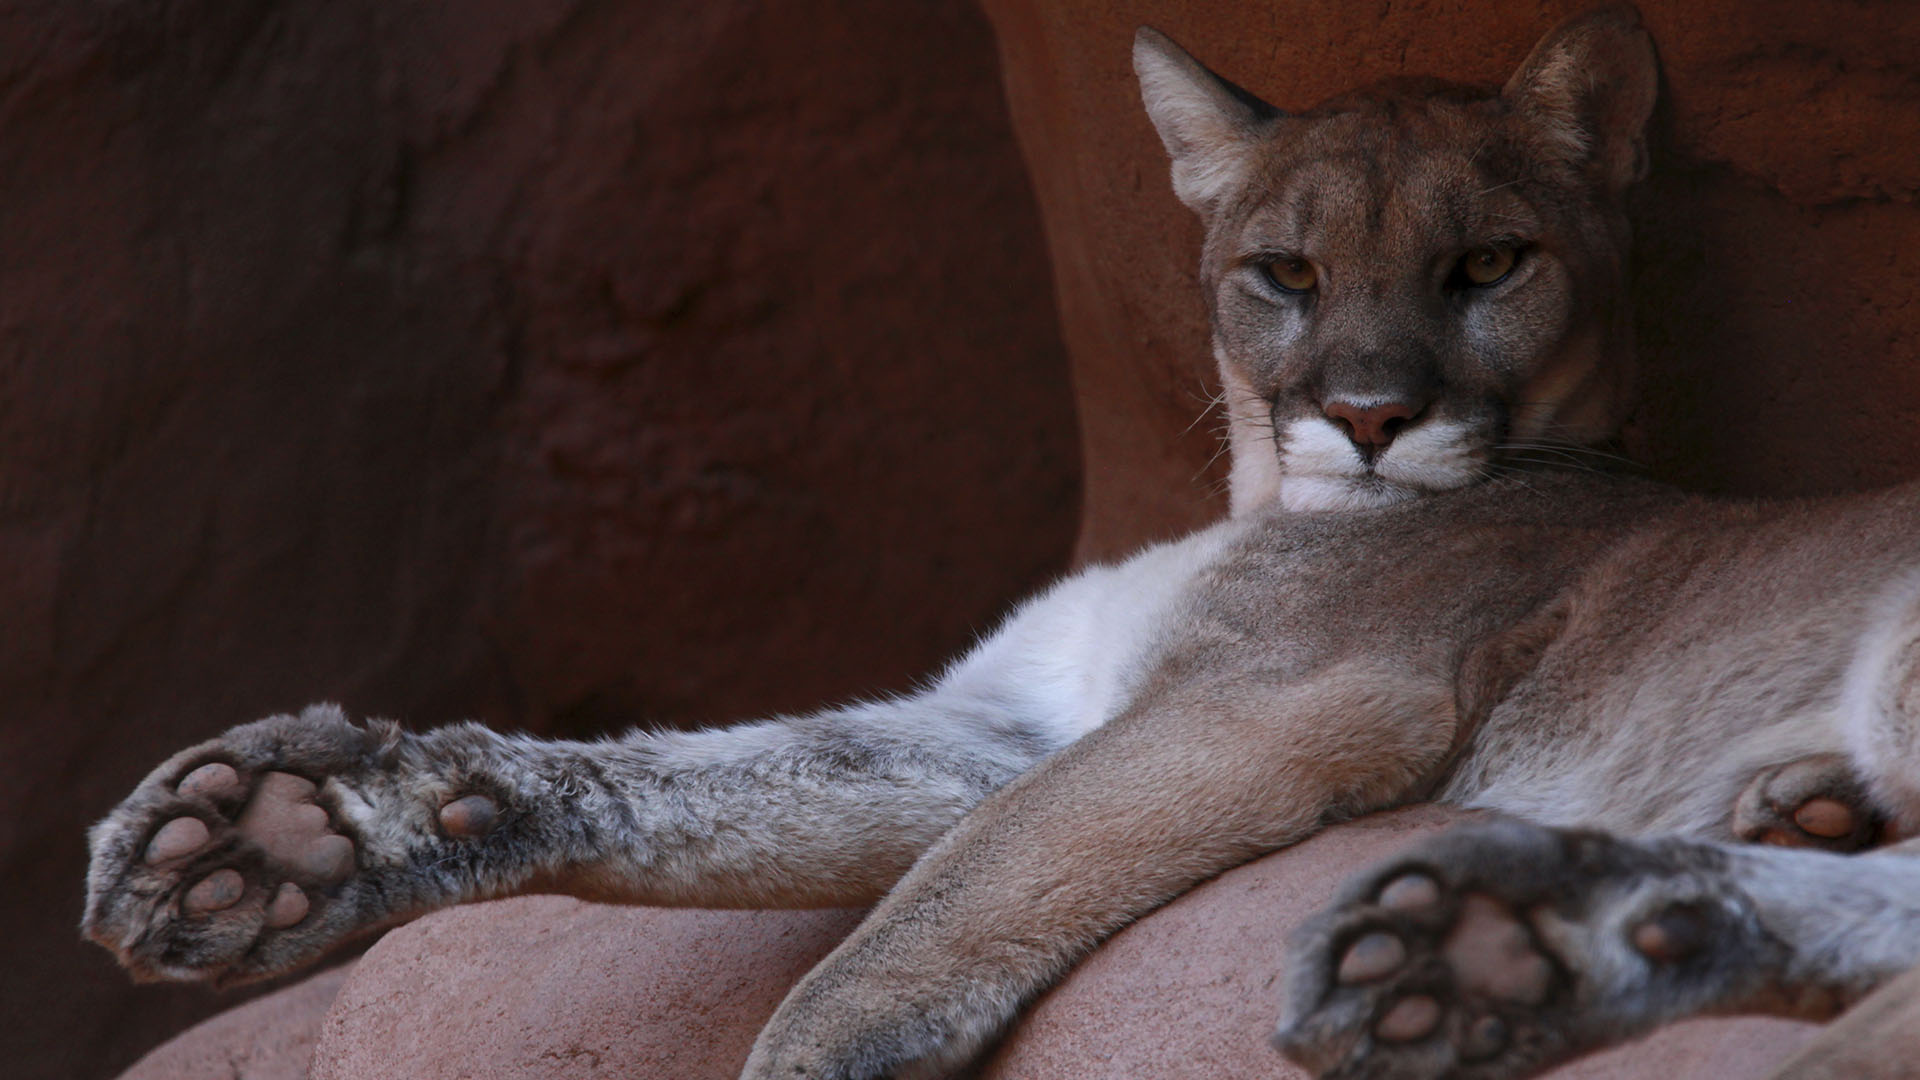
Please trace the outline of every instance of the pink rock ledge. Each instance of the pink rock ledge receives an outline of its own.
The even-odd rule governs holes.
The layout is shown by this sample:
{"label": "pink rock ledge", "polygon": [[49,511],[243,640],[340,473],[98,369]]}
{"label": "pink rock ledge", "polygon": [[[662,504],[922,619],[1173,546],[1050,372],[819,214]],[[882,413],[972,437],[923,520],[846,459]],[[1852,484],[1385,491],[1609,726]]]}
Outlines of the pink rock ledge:
{"label": "pink rock ledge", "polygon": [[[206,1022],[157,1050],[125,1074],[128,1080],[215,1080],[296,1077],[310,1047],[312,1080],[548,1080],[623,1077],[732,1080],[756,1032],[789,986],[855,924],[860,913],[683,911],[596,905],[558,897],[527,897],[440,912],[387,935],[347,976],[325,975]],[[1121,933],[1026,1014],[983,1072],[989,1080],[1091,1080],[1139,1076],[1304,1078],[1265,1045],[1277,1008],[1282,945],[1295,925],[1327,902],[1344,877],[1461,818],[1458,814],[1422,807],[1364,819],[1222,876]],[[1813,1025],[1761,1019],[1695,1021],[1555,1072],[1558,1080],[1738,1080],[1763,1077],[1818,1031]],[[236,1059],[274,1064],[274,1071],[219,1070]]]}

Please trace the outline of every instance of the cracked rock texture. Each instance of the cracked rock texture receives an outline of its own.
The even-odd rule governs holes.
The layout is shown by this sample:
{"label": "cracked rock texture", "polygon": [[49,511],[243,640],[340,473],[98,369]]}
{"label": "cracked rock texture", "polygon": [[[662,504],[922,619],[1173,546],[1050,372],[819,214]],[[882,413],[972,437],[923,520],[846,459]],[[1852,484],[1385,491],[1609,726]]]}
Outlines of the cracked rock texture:
{"label": "cracked rock texture", "polygon": [[77,940],[85,829],[167,753],[237,722],[323,699],[425,725],[474,715],[503,728],[590,734],[638,721],[714,721],[909,685],[1066,563],[1075,524],[1077,462],[1070,395],[1035,210],[1001,95],[989,25],[966,0],[780,6],[722,0],[430,0],[24,0],[0,14],[0,782],[1,1071],[20,1080],[106,1077],[193,1019],[238,1000],[187,988],[133,988],[102,952]]}

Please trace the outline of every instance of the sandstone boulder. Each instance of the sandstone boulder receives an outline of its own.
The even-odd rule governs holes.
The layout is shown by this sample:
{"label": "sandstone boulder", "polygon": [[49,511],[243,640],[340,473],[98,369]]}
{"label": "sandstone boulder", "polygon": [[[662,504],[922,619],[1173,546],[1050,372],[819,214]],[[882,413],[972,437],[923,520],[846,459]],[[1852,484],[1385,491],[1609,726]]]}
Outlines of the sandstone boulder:
{"label": "sandstone boulder", "polygon": [[152,1050],[121,1075],[123,1080],[307,1080],[317,1036],[328,1010],[346,979],[348,968],[339,966],[217,1015]]}
{"label": "sandstone boulder", "polygon": [[[539,1080],[640,1076],[695,1080],[731,1080],[783,991],[855,923],[857,912],[723,912],[607,907],[556,897],[529,897],[444,911],[389,934],[351,972],[323,1020],[313,1061],[312,1080],[460,1079]],[[1210,882],[1118,935],[1030,1009],[984,1071],[993,1080],[1096,1080],[1128,1077],[1301,1076],[1264,1045],[1276,1012],[1281,949],[1303,917],[1325,904],[1344,877],[1461,817],[1435,808],[1416,808],[1351,823]],[[1806,1024],[1747,1019],[1691,1022],[1555,1072],[1561,1080],[1738,1080],[1761,1077],[1818,1029]],[[124,1080],[228,1080],[227,1073],[182,1071],[175,1062],[218,1061],[239,1027],[224,1017],[176,1041]],[[318,1023],[318,989],[297,1024],[303,1033]]]}

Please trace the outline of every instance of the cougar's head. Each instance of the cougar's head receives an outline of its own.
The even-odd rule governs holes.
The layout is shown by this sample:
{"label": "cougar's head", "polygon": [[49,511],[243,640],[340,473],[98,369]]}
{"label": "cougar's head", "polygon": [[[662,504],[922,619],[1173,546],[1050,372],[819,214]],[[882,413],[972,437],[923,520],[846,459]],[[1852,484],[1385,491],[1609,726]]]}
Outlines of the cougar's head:
{"label": "cougar's head", "polygon": [[1630,332],[1623,281],[1628,232],[1622,205],[1624,190],[1645,172],[1644,131],[1658,83],[1651,43],[1630,9],[1608,9],[1572,20],[1549,34],[1499,92],[1438,84],[1385,83],[1289,116],[1215,75],[1161,34],[1140,30],[1133,55],[1148,112],[1172,159],[1174,188],[1207,226],[1202,267],[1229,420],[1232,502],[1236,514],[1274,501],[1302,510],[1371,506],[1469,484],[1511,462],[1611,438],[1624,416],[1630,379]]}

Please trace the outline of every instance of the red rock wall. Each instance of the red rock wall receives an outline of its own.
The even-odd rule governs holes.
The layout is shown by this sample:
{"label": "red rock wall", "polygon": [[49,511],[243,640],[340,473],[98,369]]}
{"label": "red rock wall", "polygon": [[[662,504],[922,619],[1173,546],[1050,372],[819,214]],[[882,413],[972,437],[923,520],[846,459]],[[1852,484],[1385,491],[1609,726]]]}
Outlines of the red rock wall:
{"label": "red rock wall", "polygon": [[[1812,493],[1882,484],[1920,473],[1920,139],[1920,22],[1909,6],[1866,2],[1807,4],[1782,0],[1644,0],[1640,5],[1666,69],[1654,179],[1639,198],[1637,308],[1643,377],[1642,404],[1630,434],[1632,449],[1658,476],[1696,488],[1740,493]],[[1192,282],[1199,226],[1172,195],[1159,145],[1139,106],[1128,62],[1132,32],[1143,23],[1167,32],[1217,69],[1283,108],[1305,108],[1337,91],[1387,75],[1421,73],[1499,84],[1554,21],[1592,5],[1576,0],[1408,0],[1375,6],[1343,0],[983,0],[998,34],[1015,120],[1042,206],[1080,401],[1087,476],[1082,555],[1110,555],[1217,515],[1208,424],[1193,425],[1211,371],[1200,299]]]}
{"label": "red rock wall", "polygon": [[234,722],[324,697],[424,724],[467,715],[543,731],[592,732],[637,719],[714,720],[906,685],[1063,564],[1075,523],[1077,459],[1069,394],[1034,208],[1009,129],[985,19],[965,2],[765,5],[705,0],[389,3],[374,0],[75,3],[15,3],[0,21],[0,875],[0,1060],[8,1077],[100,1077],[230,996],[128,985],[103,953],[77,941],[83,830],[163,754]]}

